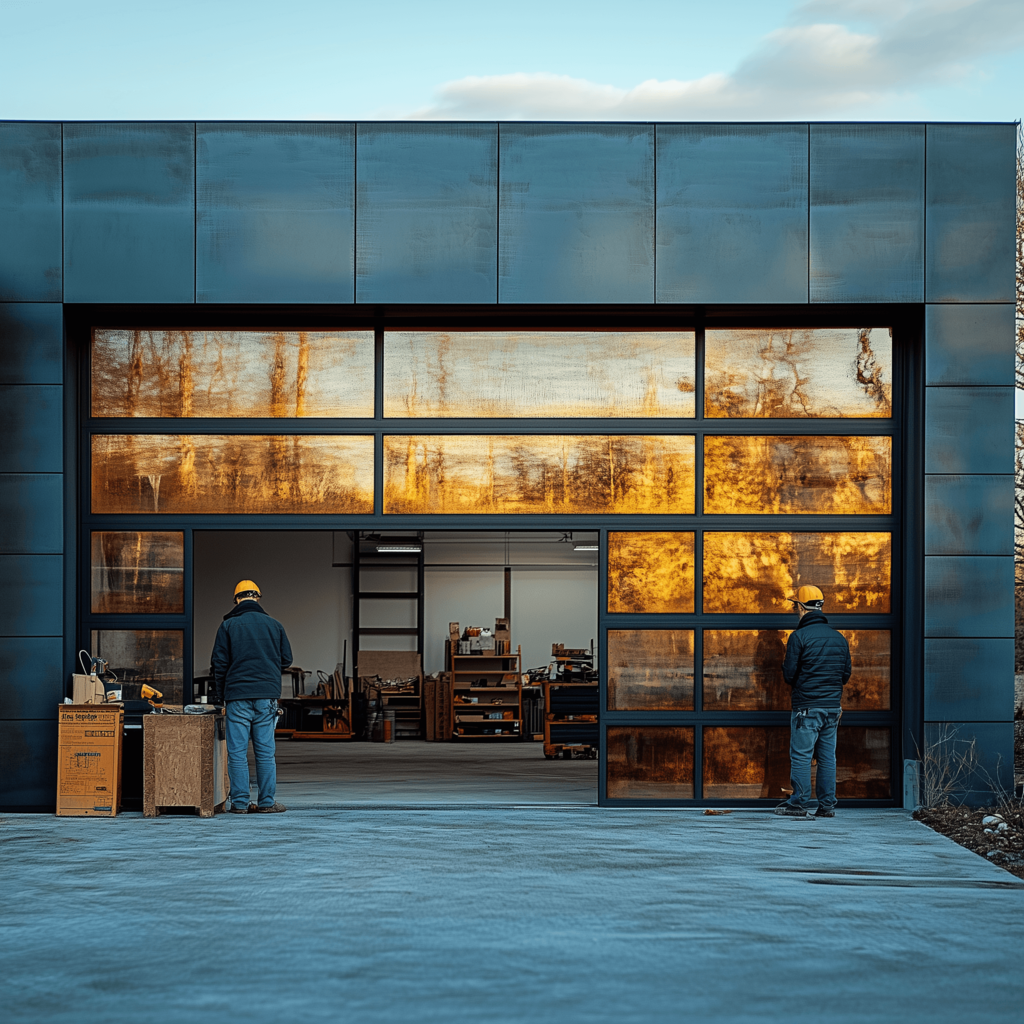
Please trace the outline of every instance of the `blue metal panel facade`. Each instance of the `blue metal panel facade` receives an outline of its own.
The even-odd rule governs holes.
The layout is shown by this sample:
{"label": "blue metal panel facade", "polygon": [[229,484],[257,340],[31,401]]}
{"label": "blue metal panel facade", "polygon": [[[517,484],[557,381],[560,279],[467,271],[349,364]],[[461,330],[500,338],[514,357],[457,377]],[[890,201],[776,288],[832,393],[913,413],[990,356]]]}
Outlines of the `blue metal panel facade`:
{"label": "blue metal panel facade", "polygon": [[930,556],[925,559],[924,587],[925,601],[924,633],[926,637],[1012,638],[1014,634],[1013,582],[1014,566],[1012,557],[982,556]]}
{"label": "blue metal panel facade", "polygon": [[63,644],[60,637],[0,637],[0,661],[5,667],[0,679],[0,720],[34,719],[41,720],[54,720],[56,706],[63,700],[64,692]]}
{"label": "blue metal panel facade", "polygon": [[925,477],[925,498],[924,549],[926,555],[952,554],[1013,555],[1013,523],[1014,481],[1011,475],[948,476],[935,474]]}
{"label": "blue metal panel facade", "polygon": [[0,473],[0,521],[4,524],[0,539],[0,553],[61,553],[63,549],[64,516],[63,501],[64,478],[62,474],[29,473],[25,474]]}
{"label": "blue metal panel facade", "polygon": [[66,124],[64,136],[64,300],[75,303],[192,303],[195,297],[195,126],[191,124],[110,124]]}
{"label": "blue metal panel facade", "polygon": [[1013,472],[1013,450],[1014,396],[1012,386],[1004,387],[926,387],[925,432],[925,472],[945,474],[1004,474]]}
{"label": "blue metal panel facade", "polygon": [[63,338],[62,333],[63,311],[60,303],[0,303],[0,384],[61,384],[63,380]]}
{"label": "blue metal panel facade", "polygon": [[650,303],[654,301],[654,156],[654,126],[645,125],[607,125],[503,124],[501,130],[499,300],[504,303]]}
{"label": "blue metal panel facade", "polygon": [[927,302],[1013,302],[1015,290],[1014,280],[1016,145],[1016,126],[1009,124],[963,124],[955,125],[927,125]]}
{"label": "blue metal panel facade", "polygon": [[62,297],[61,125],[57,123],[0,123],[0,240],[0,301],[59,302]]}
{"label": "blue metal panel facade", "polygon": [[977,761],[977,768],[965,788],[953,796],[973,805],[984,805],[993,803],[992,783],[998,783],[1004,791],[1011,791],[1013,784],[1013,723],[1009,721],[1003,723],[977,722],[966,720],[955,720],[938,723],[925,723],[924,742],[926,747],[951,749],[961,756],[968,755],[972,742]]}
{"label": "blue metal panel facade", "polygon": [[253,303],[350,303],[354,301],[354,229],[355,127],[351,124],[256,124],[199,124],[196,131],[197,233],[196,300],[200,302]]}
{"label": "blue metal panel facade", "polygon": [[1011,638],[987,639],[933,639],[924,640],[925,719],[934,722],[962,721],[969,717],[984,721],[1009,721],[1013,714],[1013,695],[1004,682],[1007,676],[1013,674],[1014,642]]}
{"label": "blue metal panel facade", "polygon": [[657,202],[656,298],[659,303],[806,303],[808,299],[808,125],[736,125],[658,125],[657,130]]}
{"label": "blue metal panel facade", "polygon": [[0,473],[38,472],[59,473],[63,471],[63,388],[56,386],[1,385],[0,390],[0,435],[5,439],[0,451]]}
{"label": "blue metal panel facade", "polygon": [[362,303],[494,303],[497,291],[497,197],[498,129],[496,124],[450,123],[357,124],[356,301]]}
{"label": "blue metal panel facade", "polygon": [[1006,385],[1014,380],[1015,342],[1015,310],[1012,304],[938,304],[927,306],[925,320],[927,343],[925,355],[925,385]]}
{"label": "blue metal panel facade", "polygon": [[810,298],[812,302],[919,302],[923,300],[924,260],[924,196],[925,134],[923,125],[810,125]]}
{"label": "blue metal panel facade", "polygon": [[52,809],[55,803],[57,760],[57,742],[56,711],[55,707],[50,720],[0,720],[0,749],[3,753],[4,777],[0,784],[0,798],[6,806],[27,809]]}
{"label": "blue metal panel facade", "polygon": [[32,554],[2,554],[0,561],[0,636],[50,637],[62,636],[63,630],[64,558],[60,555]]}

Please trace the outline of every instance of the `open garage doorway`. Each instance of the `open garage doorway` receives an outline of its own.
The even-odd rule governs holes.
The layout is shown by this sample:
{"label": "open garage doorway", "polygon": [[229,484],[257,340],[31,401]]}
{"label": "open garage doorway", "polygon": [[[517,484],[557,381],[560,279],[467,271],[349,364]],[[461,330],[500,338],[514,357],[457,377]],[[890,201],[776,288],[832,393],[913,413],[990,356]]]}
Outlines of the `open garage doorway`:
{"label": "open garage doorway", "polygon": [[278,796],[288,806],[368,804],[595,804],[598,792],[597,728],[598,544],[596,531],[428,531],[424,532],[196,530],[193,557],[193,669],[199,692],[208,673],[215,634],[240,579],[253,579],[260,585],[265,610],[284,624],[292,645],[295,671],[284,676],[281,727],[277,738]]}

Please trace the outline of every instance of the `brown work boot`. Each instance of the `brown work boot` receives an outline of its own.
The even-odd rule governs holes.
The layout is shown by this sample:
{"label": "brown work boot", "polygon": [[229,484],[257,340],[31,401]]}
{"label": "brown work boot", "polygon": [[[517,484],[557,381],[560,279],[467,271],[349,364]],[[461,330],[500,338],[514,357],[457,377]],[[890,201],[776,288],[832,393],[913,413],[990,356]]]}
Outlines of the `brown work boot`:
{"label": "brown work boot", "polygon": [[252,803],[244,807],[238,807],[232,806],[228,808],[229,813],[244,814],[253,813],[256,809],[257,805]]}
{"label": "brown work boot", "polygon": [[281,813],[286,811],[287,809],[283,804],[276,802],[271,806],[267,807],[254,806],[255,813]]}

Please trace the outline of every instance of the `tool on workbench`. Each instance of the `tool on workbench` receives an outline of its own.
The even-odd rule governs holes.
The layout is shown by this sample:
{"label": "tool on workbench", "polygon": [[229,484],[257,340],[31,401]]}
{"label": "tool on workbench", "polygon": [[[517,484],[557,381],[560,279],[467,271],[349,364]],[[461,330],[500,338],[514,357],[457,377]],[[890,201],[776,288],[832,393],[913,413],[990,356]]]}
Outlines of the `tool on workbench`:
{"label": "tool on workbench", "polygon": [[142,684],[141,691],[141,698],[146,701],[153,707],[157,709],[163,709],[163,693],[146,684]]}

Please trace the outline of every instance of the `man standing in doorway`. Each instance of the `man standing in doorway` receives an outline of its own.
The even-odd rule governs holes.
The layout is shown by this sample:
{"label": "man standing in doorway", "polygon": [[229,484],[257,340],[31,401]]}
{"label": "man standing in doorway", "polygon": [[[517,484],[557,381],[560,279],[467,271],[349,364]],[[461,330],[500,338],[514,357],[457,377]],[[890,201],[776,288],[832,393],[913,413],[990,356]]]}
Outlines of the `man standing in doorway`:
{"label": "man standing in doorway", "polygon": [[853,672],[847,640],[830,625],[822,611],[824,600],[821,590],[813,586],[801,586],[793,602],[800,622],[787,641],[783,672],[785,682],[792,688],[790,753],[793,794],[774,809],[777,815],[806,818],[811,799],[811,757],[817,761],[816,792],[818,805],[814,817],[833,818],[836,801],[836,736],[841,713],[842,690]]}
{"label": "man standing in doorway", "polygon": [[[226,703],[226,733],[230,787],[230,812],[235,813],[280,813],[287,809],[276,801],[275,731],[282,672],[292,664],[292,651],[283,625],[268,615],[260,605],[261,593],[254,581],[244,579],[236,586],[234,594],[235,607],[225,616],[218,630],[211,659],[214,703]],[[258,804],[251,804],[247,749],[251,738],[257,773]]]}

